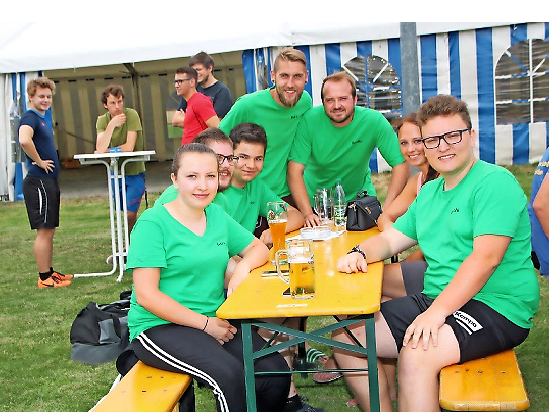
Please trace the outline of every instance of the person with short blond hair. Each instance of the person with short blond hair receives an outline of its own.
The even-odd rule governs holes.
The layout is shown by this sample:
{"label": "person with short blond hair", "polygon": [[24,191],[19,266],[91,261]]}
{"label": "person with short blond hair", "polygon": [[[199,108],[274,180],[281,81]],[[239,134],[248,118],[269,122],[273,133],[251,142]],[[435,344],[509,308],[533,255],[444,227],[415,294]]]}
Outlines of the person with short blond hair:
{"label": "person with short blond hair", "polygon": [[27,88],[29,103],[29,110],[22,115],[19,126],[19,142],[25,154],[27,170],[27,174],[23,182],[23,193],[31,229],[36,229],[37,233],[33,249],[39,274],[38,281],[38,288],[55,288],[69,286],[74,275],[65,275],[53,269],[53,240],[56,229],[59,225],[60,193],[58,179],[60,167],[51,126],[47,124],[45,117],[46,111],[50,109],[55,88],[55,83],[46,77],[41,77],[29,81]]}
{"label": "person with short blond hair", "polygon": [[274,86],[268,89],[258,91],[240,97],[226,116],[221,122],[219,127],[228,134],[238,124],[248,122],[259,124],[265,129],[268,143],[263,170],[260,176],[274,193],[289,203],[293,205],[286,179],[287,160],[300,118],[313,106],[311,96],[304,89],[308,79],[307,63],[305,55],[297,49],[287,48],[282,50],[275,59],[271,76]]}

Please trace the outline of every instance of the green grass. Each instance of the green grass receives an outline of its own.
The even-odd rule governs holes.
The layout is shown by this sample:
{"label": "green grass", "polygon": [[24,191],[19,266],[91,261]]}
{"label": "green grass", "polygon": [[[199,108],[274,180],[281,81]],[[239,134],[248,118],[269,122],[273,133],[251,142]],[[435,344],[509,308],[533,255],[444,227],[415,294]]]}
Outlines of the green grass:
{"label": "green grass", "polygon": [[[70,360],[69,332],[72,322],[79,311],[91,301],[106,303],[116,300],[121,292],[131,288],[131,276],[125,275],[121,283],[116,282],[115,276],[76,279],[71,287],[54,290],[39,290],[36,285],[37,275],[32,250],[35,234],[29,227],[24,204],[20,203],[0,203],[1,246],[0,251],[0,272],[3,280],[0,284],[0,388],[0,411],[87,411],[107,392],[117,374],[114,363],[93,366]],[[61,225],[55,235],[54,266],[67,273],[110,270],[104,259],[110,254],[110,233],[108,215],[108,202],[105,196],[63,200],[61,207]],[[540,283],[542,293],[540,309],[534,321],[535,325],[525,343],[516,349],[531,403],[530,412],[546,411],[549,400],[549,346],[546,341],[549,334],[549,284],[541,278]],[[306,379],[296,376],[299,393],[308,397],[312,405],[322,407],[331,412],[349,411],[345,403],[351,397],[342,380],[326,386],[314,384],[310,378]],[[197,412],[215,412],[215,407],[211,391],[200,388],[197,392]],[[514,173],[529,197],[533,166],[515,166],[509,169]],[[384,199],[388,173],[373,175],[380,199]],[[329,318],[313,318],[308,321],[311,328],[329,322]],[[156,195],[149,198],[151,205]]]}

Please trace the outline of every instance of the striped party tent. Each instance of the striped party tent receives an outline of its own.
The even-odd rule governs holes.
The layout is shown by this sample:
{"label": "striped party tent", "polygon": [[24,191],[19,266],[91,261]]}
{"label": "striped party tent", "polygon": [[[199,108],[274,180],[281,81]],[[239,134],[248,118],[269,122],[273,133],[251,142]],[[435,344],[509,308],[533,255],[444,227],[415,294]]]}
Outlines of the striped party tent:
{"label": "striped party tent", "polygon": [[[91,153],[94,149],[96,117],[105,112],[100,100],[101,89],[112,82],[124,85],[126,106],[135,108],[141,113],[147,149],[157,151],[156,160],[169,160],[180,143],[181,131],[171,128],[171,116],[178,103],[171,81],[176,68],[187,64],[189,57],[200,51],[208,52],[215,60],[215,76],[229,87],[234,98],[272,85],[269,73],[280,47],[291,45],[303,51],[307,57],[310,75],[306,88],[313,97],[313,105],[320,105],[320,86],[324,76],[343,69],[357,79],[359,104],[380,111],[389,119],[403,115],[404,92],[402,86],[401,36],[399,23],[330,24],[301,23],[297,24],[260,22],[240,26],[232,25],[230,31],[218,33],[188,30],[202,35],[197,39],[181,40],[180,27],[159,27],[121,38],[119,43],[98,42],[95,37],[73,34],[87,31],[85,27],[53,29],[47,49],[35,50],[33,46],[41,28],[32,23],[0,28],[0,83],[3,95],[0,99],[0,195],[3,200],[16,200],[24,170],[16,138],[18,116],[25,110],[26,101],[25,84],[30,78],[45,75],[55,80],[57,88],[50,116],[61,160],[70,160],[76,153]],[[489,162],[504,165],[531,163],[538,161],[548,145],[549,128],[549,23],[416,23],[420,98],[422,102],[438,93],[451,94],[467,102],[479,137],[477,156]],[[373,171],[387,171],[388,165],[375,152],[369,162]]]}

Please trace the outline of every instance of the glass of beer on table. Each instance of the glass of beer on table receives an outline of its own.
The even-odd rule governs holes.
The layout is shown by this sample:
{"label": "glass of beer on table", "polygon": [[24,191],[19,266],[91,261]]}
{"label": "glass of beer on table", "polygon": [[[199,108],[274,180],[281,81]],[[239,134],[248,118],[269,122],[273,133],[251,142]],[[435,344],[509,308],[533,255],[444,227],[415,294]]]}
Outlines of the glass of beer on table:
{"label": "glass of beer on table", "polygon": [[273,262],[274,264],[274,257],[277,251],[284,248],[284,243],[288,216],[287,211],[287,204],[284,202],[267,202],[267,218],[272,237],[273,245],[272,250]]}
{"label": "glass of beer on table", "polygon": [[[285,283],[289,283],[290,287],[290,295],[295,299],[308,299],[314,297],[315,293],[315,282],[314,259],[312,251],[312,241],[300,239],[288,239],[286,242],[286,248],[276,252],[275,261],[278,275]],[[289,279],[282,275],[281,270],[281,265],[286,262],[289,266]],[[281,261],[279,257],[283,255],[287,255],[287,261]]]}

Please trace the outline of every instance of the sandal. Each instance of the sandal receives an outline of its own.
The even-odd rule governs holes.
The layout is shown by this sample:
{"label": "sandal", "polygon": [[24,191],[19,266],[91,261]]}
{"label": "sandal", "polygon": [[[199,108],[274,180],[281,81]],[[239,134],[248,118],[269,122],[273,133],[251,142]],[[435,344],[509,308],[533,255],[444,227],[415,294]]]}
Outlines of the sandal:
{"label": "sandal", "polygon": [[[341,378],[343,376],[341,372],[317,372],[312,375],[313,381],[317,383],[329,383]],[[332,355],[322,367],[322,369],[336,369],[337,365]]]}

